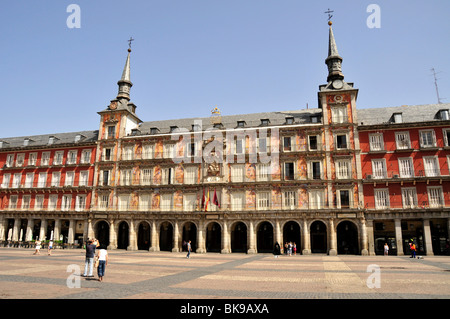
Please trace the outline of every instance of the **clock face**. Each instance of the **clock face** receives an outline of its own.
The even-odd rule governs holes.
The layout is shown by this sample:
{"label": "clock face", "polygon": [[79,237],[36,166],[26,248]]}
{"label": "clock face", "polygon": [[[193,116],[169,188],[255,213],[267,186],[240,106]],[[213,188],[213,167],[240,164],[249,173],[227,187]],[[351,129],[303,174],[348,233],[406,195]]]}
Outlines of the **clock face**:
{"label": "clock face", "polygon": [[336,89],[341,89],[343,86],[343,81],[341,80],[334,80],[333,83],[333,87]]}

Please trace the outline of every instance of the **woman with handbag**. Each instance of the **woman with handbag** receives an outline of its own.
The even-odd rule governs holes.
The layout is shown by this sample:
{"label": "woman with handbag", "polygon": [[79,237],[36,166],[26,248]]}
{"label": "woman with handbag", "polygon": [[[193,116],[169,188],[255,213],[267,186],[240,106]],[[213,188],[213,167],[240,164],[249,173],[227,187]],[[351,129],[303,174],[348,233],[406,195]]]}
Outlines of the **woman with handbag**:
{"label": "woman with handbag", "polygon": [[98,274],[98,279],[101,283],[103,280],[103,279],[108,260],[108,255],[107,251],[105,247],[101,247],[98,252],[97,258],[98,262],[98,266],[97,270]]}

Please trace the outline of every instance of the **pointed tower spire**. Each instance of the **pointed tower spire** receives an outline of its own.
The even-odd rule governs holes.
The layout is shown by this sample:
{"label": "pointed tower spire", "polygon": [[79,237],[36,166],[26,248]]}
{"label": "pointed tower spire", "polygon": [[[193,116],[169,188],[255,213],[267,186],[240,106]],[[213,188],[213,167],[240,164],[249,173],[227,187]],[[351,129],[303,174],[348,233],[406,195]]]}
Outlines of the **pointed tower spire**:
{"label": "pointed tower spire", "polygon": [[133,84],[130,80],[130,58],[131,48],[128,49],[128,54],[121,78],[118,82],[119,89],[117,97],[117,99],[121,99],[123,98],[129,101],[130,99],[130,90]]}
{"label": "pointed tower spire", "polygon": [[342,64],[343,58],[339,55],[332,28],[332,22],[328,20],[329,30],[329,38],[328,57],[326,58],[325,63],[328,67],[328,73],[327,82],[329,82],[337,79],[342,80],[345,78],[342,72]]}

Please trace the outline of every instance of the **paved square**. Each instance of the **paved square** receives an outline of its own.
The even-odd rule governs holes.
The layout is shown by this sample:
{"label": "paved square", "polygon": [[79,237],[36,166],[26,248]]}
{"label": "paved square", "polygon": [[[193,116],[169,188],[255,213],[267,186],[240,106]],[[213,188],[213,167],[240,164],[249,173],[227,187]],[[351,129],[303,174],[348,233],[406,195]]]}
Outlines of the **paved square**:
{"label": "paved square", "polygon": [[[154,252],[113,250],[109,252],[109,261],[103,282],[98,282],[96,274],[94,278],[85,278],[80,276],[84,269],[84,250],[54,250],[50,257],[43,249],[40,255],[33,255],[34,249],[0,248],[0,299],[198,299],[336,299],[450,299],[450,256],[426,256],[422,259],[411,259],[407,256],[362,256],[342,255],[338,256],[314,255],[281,256],[277,258],[269,254],[248,255],[244,254],[192,254],[190,259],[185,258],[185,253]],[[379,289],[375,284],[379,279]]]}

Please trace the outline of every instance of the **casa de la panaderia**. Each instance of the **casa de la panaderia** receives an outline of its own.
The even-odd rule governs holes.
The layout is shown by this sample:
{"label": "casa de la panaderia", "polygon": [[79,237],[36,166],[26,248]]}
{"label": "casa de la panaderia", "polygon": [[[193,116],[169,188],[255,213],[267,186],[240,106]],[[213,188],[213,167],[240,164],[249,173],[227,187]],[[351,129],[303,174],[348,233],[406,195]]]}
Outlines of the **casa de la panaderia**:
{"label": "casa de la panaderia", "polygon": [[216,106],[206,117],[143,122],[139,117],[136,105],[131,101],[130,48],[118,87],[118,95],[99,113],[99,130],[8,138],[0,138],[0,242],[11,247],[31,245],[35,240],[54,240],[58,247],[79,248],[89,238],[96,238],[110,249],[181,252],[184,248],[183,242],[190,241],[196,253],[268,253],[273,251],[274,244],[295,243],[298,254],[353,254],[368,255],[383,254],[383,246],[387,242],[393,255],[409,254],[409,241],[415,241],[419,254],[434,255],[449,254],[450,200],[450,104],[438,104],[357,109],[358,90],[353,83],[344,80],[342,64],[330,21],[326,82],[318,88],[318,108],[224,116]]}

